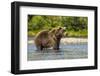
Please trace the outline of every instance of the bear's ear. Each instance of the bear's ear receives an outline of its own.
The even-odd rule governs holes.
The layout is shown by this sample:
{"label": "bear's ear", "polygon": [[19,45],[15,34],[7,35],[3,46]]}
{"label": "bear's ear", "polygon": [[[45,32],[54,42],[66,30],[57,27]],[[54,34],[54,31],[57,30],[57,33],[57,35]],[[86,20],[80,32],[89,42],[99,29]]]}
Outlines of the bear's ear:
{"label": "bear's ear", "polygon": [[58,31],[59,33],[59,30],[63,29],[59,26],[56,28],[55,29],[56,34]]}
{"label": "bear's ear", "polygon": [[59,25],[58,29],[60,30],[61,29],[66,30],[66,27],[60,27]]}

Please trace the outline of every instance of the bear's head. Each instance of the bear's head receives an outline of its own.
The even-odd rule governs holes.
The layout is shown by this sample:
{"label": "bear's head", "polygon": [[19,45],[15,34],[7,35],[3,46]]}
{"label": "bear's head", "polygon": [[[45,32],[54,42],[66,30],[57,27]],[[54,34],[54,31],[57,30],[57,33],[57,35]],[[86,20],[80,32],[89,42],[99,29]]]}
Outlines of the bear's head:
{"label": "bear's head", "polygon": [[65,29],[67,28],[63,27],[58,27],[57,29],[56,27],[54,34],[55,32],[55,36],[57,39],[61,39],[64,35]]}

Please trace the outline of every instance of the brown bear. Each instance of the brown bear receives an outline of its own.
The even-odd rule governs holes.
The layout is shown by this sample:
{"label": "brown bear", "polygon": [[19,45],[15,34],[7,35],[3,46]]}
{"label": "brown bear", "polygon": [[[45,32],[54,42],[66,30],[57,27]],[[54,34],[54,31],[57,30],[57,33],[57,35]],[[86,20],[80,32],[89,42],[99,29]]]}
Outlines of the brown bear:
{"label": "brown bear", "polygon": [[53,29],[49,31],[47,30],[40,31],[36,36],[35,39],[35,43],[37,50],[42,50],[46,48],[46,49],[52,47],[53,47],[54,50],[59,50],[60,41],[64,34],[64,32],[65,28],[61,27],[56,27],[58,28],[53,28]]}

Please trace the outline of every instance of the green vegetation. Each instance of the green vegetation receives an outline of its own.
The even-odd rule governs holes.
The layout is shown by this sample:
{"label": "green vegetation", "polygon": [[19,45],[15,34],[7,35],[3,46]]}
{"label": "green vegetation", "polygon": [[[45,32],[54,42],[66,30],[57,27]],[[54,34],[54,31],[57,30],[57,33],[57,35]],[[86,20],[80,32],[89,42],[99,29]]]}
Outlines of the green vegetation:
{"label": "green vegetation", "polygon": [[34,36],[40,31],[45,29],[49,30],[56,27],[61,26],[62,27],[66,27],[65,36],[70,37],[87,37],[88,35],[87,26],[88,22],[88,18],[86,17],[82,17],[68,16],[51,16],[39,15],[41,16],[37,15],[28,15],[28,36]]}

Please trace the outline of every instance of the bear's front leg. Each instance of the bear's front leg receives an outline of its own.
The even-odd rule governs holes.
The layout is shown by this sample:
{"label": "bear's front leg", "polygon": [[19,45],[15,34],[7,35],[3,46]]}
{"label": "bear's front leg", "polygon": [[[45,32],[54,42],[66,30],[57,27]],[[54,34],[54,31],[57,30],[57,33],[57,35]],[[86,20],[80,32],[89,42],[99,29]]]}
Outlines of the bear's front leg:
{"label": "bear's front leg", "polygon": [[57,40],[53,49],[55,50],[59,50],[60,44],[60,39],[57,39]]}

